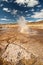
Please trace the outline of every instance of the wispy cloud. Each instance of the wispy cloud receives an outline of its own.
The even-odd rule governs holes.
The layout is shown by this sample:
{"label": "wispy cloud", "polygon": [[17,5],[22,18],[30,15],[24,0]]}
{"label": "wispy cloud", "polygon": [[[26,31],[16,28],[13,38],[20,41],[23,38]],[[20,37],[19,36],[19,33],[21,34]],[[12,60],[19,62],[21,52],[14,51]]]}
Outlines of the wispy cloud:
{"label": "wispy cloud", "polygon": [[16,15],[18,10],[13,9],[11,13],[12,14],[14,15],[15,13]]}
{"label": "wispy cloud", "polygon": [[5,18],[1,18],[0,20],[4,21],[8,20]]}
{"label": "wispy cloud", "polygon": [[32,18],[43,18],[43,9],[39,12],[34,12],[34,15],[31,15]]}
{"label": "wispy cloud", "polygon": [[15,2],[21,5],[22,4],[26,5],[25,4],[26,2],[27,6],[28,7],[33,7],[38,4],[38,1],[36,0],[16,0]]}
{"label": "wispy cloud", "polygon": [[7,8],[3,8],[3,11],[9,12],[11,11]]}
{"label": "wispy cloud", "polygon": [[43,9],[41,9],[41,12],[43,12]]}
{"label": "wispy cloud", "polygon": [[34,9],[31,9],[32,12],[34,12]]}
{"label": "wispy cloud", "polygon": [[39,7],[41,7],[41,5],[36,6]]}
{"label": "wispy cloud", "polygon": [[43,19],[37,19],[36,22],[41,21],[43,20]]}
{"label": "wispy cloud", "polygon": [[1,0],[4,1],[8,2],[8,0]]}
{"label": "wispy cloud", "polygon": [[26,14],[28,11],[25,11]]}
{"label": "wispy cloud", "polygon": [[2,5],[4,4],[0,4],[0,7],[4,6]]}

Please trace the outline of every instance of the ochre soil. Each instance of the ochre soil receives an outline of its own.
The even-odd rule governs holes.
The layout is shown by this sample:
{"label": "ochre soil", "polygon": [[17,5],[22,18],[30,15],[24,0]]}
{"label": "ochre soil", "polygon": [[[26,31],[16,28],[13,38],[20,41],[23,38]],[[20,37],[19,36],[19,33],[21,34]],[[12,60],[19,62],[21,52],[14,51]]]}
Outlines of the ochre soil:
{"label": "ochre soil", "polygon": [[[2,55],[7,48],[7,45],[11,43],[15,44],[15,43],[23,47],[27,50],[32,53],[37,57],[38,57],[38,61],[33,65],[43,65],[43,29],[33,28],[35,27],[32,28],[31,26],[32,30],[37,31],[37,34],[32,34],[28,33],[30,34],[21,33],[18,31],[18,27],[10,27],[4,30],[0,30],[0,57]],[[30,65],[32,65],[31,63]],[[40,59],[40,60],[39,61],[39,59]]]}

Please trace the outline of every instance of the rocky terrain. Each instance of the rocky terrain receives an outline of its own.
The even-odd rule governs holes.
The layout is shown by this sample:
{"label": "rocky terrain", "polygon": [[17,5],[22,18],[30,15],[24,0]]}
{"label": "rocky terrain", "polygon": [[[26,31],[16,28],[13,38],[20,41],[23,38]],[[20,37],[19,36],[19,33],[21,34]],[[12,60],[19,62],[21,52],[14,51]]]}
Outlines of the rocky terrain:
{"label": "rocky terrain", "polygon": [[29,33],[28,34],[24,33],[20,33],[20,31],[18,29],[18,25],[13,25],[13,24],[9,26],[3,25],[0,26],[0,65],[43,65],[43,27],[42,29],[38,26],[39,27],[32,26],[34,27],[30,26],[31,31],[30,29],[30,31],[28,30]]}

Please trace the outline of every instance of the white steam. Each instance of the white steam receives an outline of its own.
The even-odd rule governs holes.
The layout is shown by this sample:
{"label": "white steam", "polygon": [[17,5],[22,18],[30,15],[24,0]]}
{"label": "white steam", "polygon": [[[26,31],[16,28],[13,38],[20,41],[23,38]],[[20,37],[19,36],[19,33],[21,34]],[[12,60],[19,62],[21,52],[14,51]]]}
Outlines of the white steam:
{"label": "white steam", "polygon": [[36,35],[37,33],[37,31],[33,30],[28,26],[27,27],[27,23],[24,17],[22,15],[17,22],[18,22],[19,26],[19,32],[28,34],[32,35]]}
{"label": "white steam", "polygon": [[28,33],[29,28],[28,27],[26,24],[26,21],[24,17],[22,16],[21,16],[18,21],[19,27],[19,31],[22,33]]}

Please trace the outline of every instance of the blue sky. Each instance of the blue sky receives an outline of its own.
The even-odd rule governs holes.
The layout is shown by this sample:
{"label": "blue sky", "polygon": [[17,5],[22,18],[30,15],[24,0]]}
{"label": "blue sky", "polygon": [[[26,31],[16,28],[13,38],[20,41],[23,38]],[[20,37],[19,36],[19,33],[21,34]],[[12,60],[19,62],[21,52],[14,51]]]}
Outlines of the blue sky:
{"label": "blue sky", "polygon": [[33,22],[34,20],[34,22],[38,21],[43,20],[43,0],[0,0],[0,23],[12,23],[17,22],[17,21],[21,16],[25,18],[25,20],[29,22]]}

